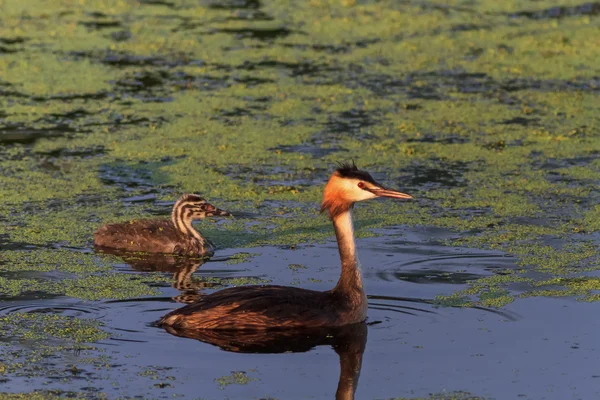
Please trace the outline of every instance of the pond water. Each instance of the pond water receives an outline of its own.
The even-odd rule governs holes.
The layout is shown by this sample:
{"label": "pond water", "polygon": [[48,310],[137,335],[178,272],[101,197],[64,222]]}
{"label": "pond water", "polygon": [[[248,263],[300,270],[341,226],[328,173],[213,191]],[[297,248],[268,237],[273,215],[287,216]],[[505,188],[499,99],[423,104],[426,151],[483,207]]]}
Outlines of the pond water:
{"label": "pond water", "polygon": [[[64,298],[4,301],[2,313],[50,313],[100,321],[110,336],[95,343],[95,350],[59,352],[50,357],[42,357],[43,370],[38,373],[12,376],[2,384],[7,391],[20,391],[32,387],[77,391],[92,397],[101,392],[109,397],[188,398],[333,398],[339,385],[343,386],[341,393],[356,389],[356,398],[421,398],[437,392],[443,398],[529,398],[533,399],[590,398],[598,396],[596,356],[598,322],[590,316],[597,306],[566,299],[537,298],[517,301],[502,309],[438,307],[432,304],[436,295],[461,289],[470,280],[489,275],[494,270],[515,267],[513,258],[500,252],[440,246],[438,241],[448,234],[432,229],[395,229],[386,231],[384,237],[360,240],[359,246],[370,304],[367,325],[334,338],[286,338],[283,343],[237,352],[234,343],[244,337],[224,337],[222,342],[231,346],[225,349],[200,341],[174,336],[151,324],[167,312],[182,305],[172,299],[183,293],[207,293],[212,289],[182,290],[162,287],[163,296],[125,299],[90,303]],[[338,280],[337,256],[334,243],[286,249],[265,247],[242,250],[256,255],[244,262],[233,266],[222,261],[238,250],[223,250],[217,259],[200,266],[191,278],[197,287],[211,278],[268,278],[276,284],[293,284],[320,290],[328,289]],[[11,346],[36,348],[35,342],[9,342]],[[114,268],[130,274],[128,264],[121,263]],[[359,377],[347,373],[361,367]],[[341,381],[340,362],[346,372]]]}
{"label": "pond water", "polygon": [[[471,1],[317,0],[292,3],[276,0],[56,0],[51,9],[45,0],[0,0],[0,399],[92,398],[289,399],[353,398],[362,399],[586,399],[598,397],[597,339],[600,292],[600,191],[600,164],[598,4],[564,0]],[[215,290],[238,285],[272,283],[327,291],[338,280],[339,260],[330,222],[318,210],[323,186],[338,162],[352,160],[382,183],[415,196],[415,202],[374,201],[355,207],[355,229],[369,303],[368,322],[344,331],[254,336],[182,338],[154,325],[162,315]],[[173,202],[183,193],[198,193],[235,218],[199,220],[197,227],[218,246],[214,257],[207,261],[94,252],[93,231],[103,224],[143,218],[168,218]]]}

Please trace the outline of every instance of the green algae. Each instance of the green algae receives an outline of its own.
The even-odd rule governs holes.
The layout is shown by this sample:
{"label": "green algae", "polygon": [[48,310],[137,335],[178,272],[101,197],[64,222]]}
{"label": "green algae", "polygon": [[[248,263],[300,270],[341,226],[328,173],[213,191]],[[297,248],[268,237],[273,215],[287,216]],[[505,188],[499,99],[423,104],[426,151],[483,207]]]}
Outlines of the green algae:
{"label": "green algae", "polygon": [[6,297],[17,297],[24,294],[31,293],[54,295],[62,295],[85,300],[120,299],[133,298],[143,296],[159,295],[161,291],[152,285],[169,281],[166,277],[158,276],[154,277],[150,276],[139,277],[117,274],[92,275],[63,279],[62,281],[56,280],[9,278],[0,277],[0,295]]}
{"label": "green algae", "polygon": [[137,298],[135,297],[158,295],[162,292],[149,284],[158,282],[164,282],[166,278],[159,276],[146,276],[142,277],[119,274],[105,274],[103,275],[95,275],[64,281],[64,294],[71,297],[87,300],[118,299]]}
{"label": "green algae", "polygon": [[515,283],[529,283],[533,280],[518,275],[510,271],[505,271],[503,275],[493,275],[468,282],[468,288],[456,292],[450,295],[440,295],[436,297],[435,303],[443,306],[464,307],[478,306],[499,308],[514,301],[514,297],[505,287]]}
{"label": "green algae", "polygon": [[45,282],[39,279],[17,278],[10,278],[0,277],[0,295],[7,298],[14,297],[27,293],[50,294],[59,294],[61,290],[60,285],[55,282]]}
{"label": "green algae", "polygon": [[305,265],[301,264],[289,264],[288,268],[295,272],[300,270],[302,269],[306,269],[307,267]]}
{"label": "green algae", "polygon": [[243,252],[241,253],[237,253],[229,257],[227,261],[226,260],[226,264],[231,265],[232,265],[249,262],[252,258],[257,256],[260,254],[254,253],[247,253]]}
{"label": "green algae", "polygon": [[53,390],[49,391],[38,391],[23,393],[0,393],[0,400],[48,400],[63,399],[66,397],[76,400],[93,398],[97,398],[101,399],[108,398],[107,396],[101,393],[87,394],[83,393],[59,391],[60,390]]}
{"label": "green algae", "polygon": [[600,231],[600,206],[596,205],[591,209],[585,212],[582,219],[582,226],[584,230],[591,232],[596,232]]}
{"label": "green algae", "polygon": [[246,385],[253,381],[257,381],[257,378],[249,377],[245,371],[232,371],[231,375],[223,376],[214,380],[218,385],[220,389],[224,389],[228,386],[233,384],[240,385]]}
{"label": "green algae", "polygon": [[0,331],[0,335],[4,340],[35,341],[40,342],[54,340],[61,340],[73,343],[91,343],[100,341],[109,337],[108,333],[102,330],[99,322],[91,320],[63,316],[54,314],[32,313],[13,313],[0,318],[2,325]]}
{"label": "green algae", "polygon": [[[68,251],[63,249],[55,250],[44,249],[37,251],[28,251],[20,250],[3,252],[0,258],[0,271],[19,274],[21,276],[32,276],[28,278],[10,278],[0,277],[0,296],[17,296],[27,293],[43,293],[55,295],[64,295],[85,300],[118,299],[160,294],[159,290],[154,285],[169,281],[166,277],[159,275],[149,275],[143,276],[116,274],[111,271],[112,267],[106,260],[102,260],[92,254]],[[44,279],[43,276],[53,272],[55,277],[57,272],[61,274],[54,279]]]}
{"label": "green algae", "polygon": [[[112,87],[108,81],[114,78],[114,73],[107,67],[93,63],[88,60],[75,61],[66,59],[50,54],[39,53],[35,58],[25,59],[17,55],[2,58],[0,62],[0,68],[3,72],[3,79],[14,85],[15,89],[29,95],[45,97],[65,95],[89,95],[108,90]],[[66,70],[70,71],[68,74],[62,73]]]}
{"label": "green algae", "polygon": [[110,270],[110,264],[92,254],[74,252],[63,249],[41,249],[37,250],[13,250],[3,251],[0,255],[0,271],[9,272],[28,271],[43,272],[58,271],[73,274],[91,274]]}
{"label": "green algae", "polygon": [[540,296],[555,297],[576,297],[578,300],[591,302],[600,300],[597,291],[600,291],[600,279],[595,277],[561,277],[557,278],[553,278],[543,281],[539,281],[534,283],[535,289],[520,296],[525,297]]}
{"label": "green algae", "polygon": [[569,246],[565,246],[560,249],[556,249],[550,246],[515,246],[511,248],[511,252],[520,255],[519,265],[526,266],[533,265],[537,266],[540,271],[546,272],[550,272],[556,275],[562,275],[588,269],[588,266],[594,266],[590,261],[597,259],[597,247],[590,243],[577,243]]}

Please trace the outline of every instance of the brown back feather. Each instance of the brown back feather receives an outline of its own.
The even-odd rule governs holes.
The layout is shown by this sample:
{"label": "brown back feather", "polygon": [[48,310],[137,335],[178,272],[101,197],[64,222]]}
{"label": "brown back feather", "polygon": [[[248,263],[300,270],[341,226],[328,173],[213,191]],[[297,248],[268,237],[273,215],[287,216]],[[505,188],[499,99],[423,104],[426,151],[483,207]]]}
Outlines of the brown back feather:
{"label": "brown back feather", "polygon": [[166,253],[170,253],[174,252],[175,246],[183,240],[170,220],[140,220],[127,223],[105,225],[96,231],[94,238],[94,244],[99,247],[116,248],[125,249],[131,251],[146,251]]}
{"label": "brown back feather", "polygon": [[97,230],[94,236],[94,245],[101,248],[111,248],[131,251],[178,254],[182,255],[199,256],[213,256],[212,245],[207,239],[204,244],[200,243],[194,238],[184,236],[177,230],[171,221],[167,220],[141,220],[118,224],[111,224],[103,226]]}
{"label": "brown back feather", "polygon": [[177,329],[211,329],[262,330],[301,327],[337,326],[358,322],[354,310],[348,308],[336,293],[315,291],[292,287],[278,286],[245,286],[226,289],[201,298],[198,302],[171,312],[160,320],[158,324],[171,326]]}

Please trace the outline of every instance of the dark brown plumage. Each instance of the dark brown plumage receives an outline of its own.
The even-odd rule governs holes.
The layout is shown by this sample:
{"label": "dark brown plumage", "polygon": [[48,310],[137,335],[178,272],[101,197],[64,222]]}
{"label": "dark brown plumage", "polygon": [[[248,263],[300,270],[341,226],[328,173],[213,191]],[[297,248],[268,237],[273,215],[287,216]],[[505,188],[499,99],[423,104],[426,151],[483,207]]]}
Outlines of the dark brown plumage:
{"label": "dark brown plumage", "polygon": [[344,166],[334,172],[325,188],[323,206],[328,211],[334,226],[342,265],[342,273],[337,285],[331,290],[322,292],[283,286],[250,286],[226,289],[200,298],[197,302],[167,314],[158,322],[163,326],[178,330],[210,329],[217,330],[255,330],[284,329],[306,327],[334,327],[362,322],[366,319],[367,302],[355,248],[351,212],[354,202],[374,198],[379,196],[409,199],[411,196],[385,188],[372,180],[362,180],[356,177],[371,177],[367,173],[359,170],[349,173]]}
{"label": "dark brown plumage", "polygon": [[175,203],[170,220],[160,219],[153,219],[133,221],[126,223],[104,225],[94,233],[94,245],[99,248],[112,248],[140,252],[163,253],[197,256],[211,256],[214,252],[214,246],[200,234],[192,225],[193,220],[217,215],[226,216],[230,214],[213,206],[197,195],[186,194]]}
{"label": "dark brown plumage", "polygon": [[338,326],[363,321],[366,317],[366,300],[362,298],[363,294],[358,287],[351,293],[336,291],[321,292],[292,287],[268,285],[270,286],[247,286],[226,289],[201,298],[195,303],[174,312],[164,317],[161,322],[177,329],[189,329],[251,330],[276,328],[327,327]]}

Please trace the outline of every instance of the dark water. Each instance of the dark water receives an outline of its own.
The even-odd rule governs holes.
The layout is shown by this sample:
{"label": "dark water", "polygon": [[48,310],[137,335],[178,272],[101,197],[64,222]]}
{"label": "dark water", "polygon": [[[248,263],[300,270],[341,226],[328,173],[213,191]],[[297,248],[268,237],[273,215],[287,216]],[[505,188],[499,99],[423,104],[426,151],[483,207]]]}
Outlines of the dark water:
{"label": "dark water", "polygon": [[[81,391],[93,397],[96,392],[106,393],[111,399],[120,396],[140,396],[144,398],[256,398],[333,398],[340,382],[340,363],[345,370],[356,371],[363,347],[361,374],[357,379],[343,375],[342,388],[356,386],[356,398],[420,397],[433,393],[464,391],[483,398],[588,399],[598,396],[597,340],[595,333],[600,327],[593,316],[598,305],[578,303],[570,299],[538,298],[515,302],[503,309],[437,307],[431,303],[436,294],[454,292],[470,280],[490,274],[492,270],[515,268],[514,259],[498,252],[439,246],[438,241],[450,235],[437,229],[388,229],[385,236],[358,241],[370,305],[367,326],[330,338],[285,339],[285,345],[261,349],[268,352],[295,351],[281,354],[247,354],[223,350],[214,345],[174,336],[150,324],[179,305],[171,298],[200,288],[201,279],[211,277],[271,277],[276,284],[295,281],[302,287],[324,290],[336,283],[338,272],[335,243],[301,247],[293,250],[269,247],[220,251],[215,259],[200,266],[192,275],[197,287],[181,284],[181,290],[164,288],[164,296],[101,302],[83,302],[62,298],[40,301],[3,302],[2,313],[45,312],[100,320],[111,335],[96,346],[107,359],[107,366],[77,364],[78,374],[58,377],[44,374],[38,377],[12,376],[2,384],[6,391],[25,391],[33,387]],[[48,371],[67,371],[82,355],[65,354],[46,360]],[[233,265],[220,261],[241,250],[259,254],[247,262]],[[223,376],[242,377],[242,384],[223,382]],[[177,268],[163,264],[162,269],[168,275]],[[117,264],[115,268],[127,270],[128,264]],[[136,274],[148,267],[137,264]],[[288,268],[290,264],[300,264],[305,267]],[[224,342],[236,342],[234,337]],[[176,281],[187,281],[179,276]]]}

